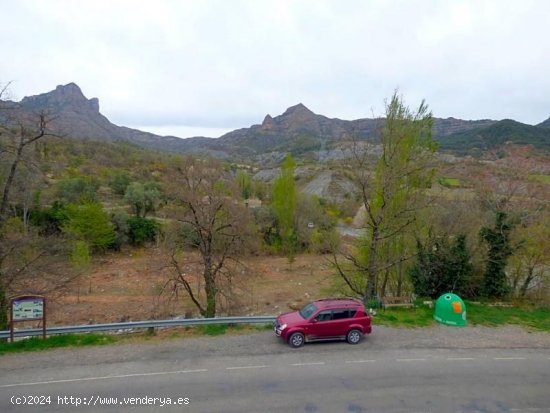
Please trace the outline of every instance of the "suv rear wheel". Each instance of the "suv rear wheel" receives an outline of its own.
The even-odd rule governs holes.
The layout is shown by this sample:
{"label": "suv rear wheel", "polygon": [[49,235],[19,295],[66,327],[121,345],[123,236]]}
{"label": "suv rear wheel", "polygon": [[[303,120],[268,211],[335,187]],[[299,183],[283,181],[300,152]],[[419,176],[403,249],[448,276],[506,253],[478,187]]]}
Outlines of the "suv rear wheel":
{"label": "suv rear wheel", "polygon": [[294,348],[296,348],[301,347],[304,343],[305,339],[303,334],[296,332],[298,333],[293,333],[289,338],[289,345]]}
{"label": "suv rear wheel", "polygon": [[351,344],[358,344],[361,339],[362,335],[362,334],[359,330],[355,329],[348,331],[346,338],[348,343]]}

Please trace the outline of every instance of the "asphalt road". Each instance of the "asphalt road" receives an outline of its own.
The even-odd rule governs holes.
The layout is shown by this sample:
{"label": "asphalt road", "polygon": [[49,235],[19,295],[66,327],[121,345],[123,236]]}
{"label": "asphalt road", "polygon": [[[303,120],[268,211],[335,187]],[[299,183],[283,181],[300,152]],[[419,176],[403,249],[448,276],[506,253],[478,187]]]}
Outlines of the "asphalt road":
{"label": "asphalt road", "polygon": [[550,343],[547,335],[539,333],[519,339],[515,331],[502,334],[502,330],[463,330],[462,335],[473,335],[465,345],[457,339],[462,333],[443,329],[400,330],[380,328],[357,346],[340,343],[319,343],[292,350],[267,332],[248,335],[178,340],[141,344],[129,344],[0,356],[0,412],[65,412],[88,411],[146,412],[150,411],[185,412],[522,412],[550,412]]}

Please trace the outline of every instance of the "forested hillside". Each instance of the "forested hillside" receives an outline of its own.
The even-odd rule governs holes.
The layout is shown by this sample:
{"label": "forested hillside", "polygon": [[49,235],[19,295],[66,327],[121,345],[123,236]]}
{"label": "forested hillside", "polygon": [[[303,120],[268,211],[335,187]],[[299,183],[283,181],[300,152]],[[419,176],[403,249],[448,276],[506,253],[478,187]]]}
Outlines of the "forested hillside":
{"label": "forested hillside", "polygon": [[534,126],[524,124],[508,119],[497,122],[492,125],[456,133],[440,138],[441,149],[454,151],[462,154],[477,153],[478,156],[490,150],[498,148],[507,143],[522,145],[531,145],[536,148],[548,152],[550,151],[550,128],[544,127],[544,123]]}

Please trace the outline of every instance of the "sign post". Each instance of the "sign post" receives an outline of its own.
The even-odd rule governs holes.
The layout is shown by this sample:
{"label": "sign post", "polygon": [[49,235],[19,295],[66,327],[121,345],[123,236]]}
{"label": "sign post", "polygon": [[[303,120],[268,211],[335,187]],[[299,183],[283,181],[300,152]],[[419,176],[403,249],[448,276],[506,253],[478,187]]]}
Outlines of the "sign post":
{"label": "sign post", "polygon": [[17,322],[21,322],[35,320],[42,320],[43,338],[46,339],[46,299],[44,296],[34,295],[22,295],[10,299],[10,339],[12,343],[14,340],[14,324]]}

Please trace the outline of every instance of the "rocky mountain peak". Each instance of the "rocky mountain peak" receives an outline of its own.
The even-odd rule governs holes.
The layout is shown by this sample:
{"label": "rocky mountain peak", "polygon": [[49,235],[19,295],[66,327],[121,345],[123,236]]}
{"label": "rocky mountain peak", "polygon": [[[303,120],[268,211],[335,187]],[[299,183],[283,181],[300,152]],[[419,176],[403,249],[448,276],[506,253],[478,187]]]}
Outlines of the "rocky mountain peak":
{"label": "rocky mountain peak", "polygon": [[80,108],[90,110],[95,113],[99,113],[99,101],[97,98],[87,99],[82,92],[79,86],[72,82],[65,85],[58,85],[55,90],[45,93],[33,96],[26,97],[22,99],[21,104],[26,107],[30,108],[41,107],[45,107],[53,109],[60,109],[65,107]]}
{"label": "rocky mountain peak", "polygon": [[261,126],[262,126],[262,129],[270,129],[273,127],[274,123],[273,124],[273,119],[270,114],[267,114],[264,119]]}
{"label": "rocky mountain peak", "polygon": [[88,100],[89,106],[90,104],[91,109],[98,113],[99,113],[99,99],[97,98],[92,98]]}
{"label": "rocky mountain peak", "polygon": [[298,104],[290,107],[281,115],[284,116],[298,116],[302,117],[306,116],[308,117],[316,115],[302,103],[298,103]]}
{"label": "rocky mountain peak", "polygon": [[71,82],[65,85],[58,85],[54,91],[51,92],[53,92],[66,95],[74,95],[84,97],[84,96],[79,86],[73,82]]}

